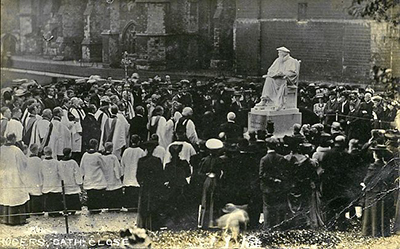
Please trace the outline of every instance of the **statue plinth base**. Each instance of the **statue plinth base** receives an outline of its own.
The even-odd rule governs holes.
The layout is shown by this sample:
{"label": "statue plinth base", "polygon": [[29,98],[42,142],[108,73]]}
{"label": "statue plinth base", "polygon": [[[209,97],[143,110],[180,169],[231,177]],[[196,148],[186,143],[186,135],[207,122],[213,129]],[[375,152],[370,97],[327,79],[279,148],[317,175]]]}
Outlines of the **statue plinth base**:
{"label": "statue plinth base", "polygon": [[272,103],[268,103],[263,106],[257,106],[251,109],[251,112],[248,113],[248,131],[266,130],[267,124],[269,120],[273,121],[274,125],[274,136],[281,137],[287,135],[291,135],[293,132],[293,125],[296,123],[301,124],[302,115],[297,107],[297,87],[293,86],[288,87],[287,93],[284,97],[285,101],[285,107],[277,111],[277,107],[272,105]]}
{"label": "statue plinth base", "polygon": [[278,137],[282,137],[286,135],[291,135],[293,132],[293,125],[296,123],[301,124],[301,117],[302,115],[297,108],[286,109],[277,111],[269,109],[264,109],[260,107],[251,108],[251,112],[248,113],[248,131],[266,130],[267,123],[270,119],[274,124],[274,136]]}

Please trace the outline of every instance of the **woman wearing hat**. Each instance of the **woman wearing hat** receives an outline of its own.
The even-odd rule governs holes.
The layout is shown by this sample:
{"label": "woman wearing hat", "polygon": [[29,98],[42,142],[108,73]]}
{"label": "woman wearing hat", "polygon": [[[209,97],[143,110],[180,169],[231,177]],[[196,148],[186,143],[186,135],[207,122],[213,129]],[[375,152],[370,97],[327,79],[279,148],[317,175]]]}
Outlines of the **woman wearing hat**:
{"label": "woman wearing hat", "polygon": [[168,147],[171,155],[171,161],[165,165],[165,181],[164,185],[167,186],[169,194],[168,203],[168,212],[170,216],[174,219],[179,218],[179,214],[185,210],[181,208],[188,202],[186,194],[188,185],[187,178],[191,176],[191,169],[189,165],[188,161],[184,160],[179,157],[179,153],[181,152],[183,145],[181,144],[175,144]]}
{"label": "woman wearing hat", "polygon": [[204,180],[202,197],[201,204],[199,208],[198,227],[203,228],[204,224],[204,220],[206,215],[206,211],[208,208],[208,227],[214,227],[214,205],[216,198],[216,191],[217,185],[219,180],[222,175],[223,163],[222,159],[219,156],[220,149],[224,148],[221,140],[212,138],[212,139],[207,140],[206,145],[210,152],[210,154],[204,158],[202,160],[199,165],[200,169],[199,172],[199,176],[203,177]]}
{"label": "woman wearing hat", "polygon": [[160,199],[163,188],[164,179],[163,166],[160,158],[153,156],[153,152],[157,145],[157,141],[151,140],[142,144],[148,154],[138,160],[137,179],[140,185],[139,203],[138,210],[138,219],[137,223],[138,227],[145,228],[151,230],[155,230],[159,229],[161,225],[160,220]]}
{"label": "woman wearing hat", "polygon": [[367,174],[362,184],[365,195],[364,209],[362,227],[362,233],[364,236],[385,237],[390,235],[390,208],[393,207],[393,202],[392,195],[388,191],[394,188],[395,176],[392,164],[384,161],[388,154],[387,149],[385,145],[377,144],[376,146],[372,147],[374,162],[369,165]]}
{"label": "woman wearing hat", "polygon": [[324,124],[327,125],[331,125],[333,121],[334,123],[335,117],[335,113],[338,109],[338,103],[336,97],[336,92],[334,91],[330,91],[329,94],[329,99],[326,104],[324,108],[324,112],[325,120]]}
{"label": "woman wearing hat", "polygon": [[323,122],[324,116],[324,110],[326,103],[324,103],[324,95],[321,93],[320,93],[316,95],[317,100],[318,98],[318,103],[314,104],[313,109],[314,113],[319,117],[321,123]]}

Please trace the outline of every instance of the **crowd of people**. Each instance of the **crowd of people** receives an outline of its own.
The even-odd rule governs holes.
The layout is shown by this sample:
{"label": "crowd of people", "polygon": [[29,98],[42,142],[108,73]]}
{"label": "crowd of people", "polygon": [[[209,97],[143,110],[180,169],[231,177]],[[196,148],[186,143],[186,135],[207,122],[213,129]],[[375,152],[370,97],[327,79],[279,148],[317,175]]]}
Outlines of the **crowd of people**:
{"label": "crowd of people", "polygon": [[[84,204],[91,213],[129,211],[138,211],[138,226],[153,230],[179,223],[189,213],[197,216],[198,228],[215,227],[215,221],[227,203],[246,205],[251,227],[256,229],[261,221],[265,230],[279,230],[305,228],[323,228],[345,230],[353,223],[362,219],[362,231],[364,235],[387,236],[391,233],[389,225],[394,224],[394,232],[400,232],[399,157],[399,138],[400,106],[393,95],[376,94],[373,89],[347,85],[299,84],[299,107],[303,115],[302,124],[294,124],[291,136],[274,137],[274,123],[268,122],[266,130],[247,131],[247,113],[259,101],[260,85],[254,83],[230,84],[223,79],[214,79],[206,82],[183,80],[173,83],[169,76],[141,80],[136,72],[128,80],[119,81],[93,76],[84,79],[63,81],[43,86],[34,81],[20,81],[17,86],[2,89],[0,131],[1,140],[0,197],[0,222],[11,225],[24,224],[28,214],[37,215],[62,216],[61,210],[74,215]],[[66,197],[63,203],[63,189]]]}

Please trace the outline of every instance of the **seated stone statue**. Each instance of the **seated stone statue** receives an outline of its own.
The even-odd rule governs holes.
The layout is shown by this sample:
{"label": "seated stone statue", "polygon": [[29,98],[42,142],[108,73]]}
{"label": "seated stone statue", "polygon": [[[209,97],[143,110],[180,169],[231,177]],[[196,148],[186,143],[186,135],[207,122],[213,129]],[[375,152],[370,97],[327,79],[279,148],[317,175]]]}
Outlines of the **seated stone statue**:
{"label": "seated stone statue", "polygon": [[287,91],[287,85],[296,85],[298,80],[300,64],[298,60],[291,57],[290,54],[290,50],[284,47],[279,47],[281,48],[277,48],[278,53],[278,57],[273,63],[268,70],[267,74],[262,77],[266,78],[261,97],[261,101],[255,105],[258,106],[263,106],[271,104],[276,107],[276,110],[280,110],[285,106],[284,99],[285,92]]}

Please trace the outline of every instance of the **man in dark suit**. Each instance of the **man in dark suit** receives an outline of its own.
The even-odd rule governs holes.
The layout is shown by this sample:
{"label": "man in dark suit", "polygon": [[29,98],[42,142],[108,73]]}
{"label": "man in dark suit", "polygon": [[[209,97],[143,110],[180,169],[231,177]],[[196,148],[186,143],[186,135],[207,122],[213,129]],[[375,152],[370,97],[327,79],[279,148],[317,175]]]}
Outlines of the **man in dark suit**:
{"label": "man in dark suit", "polygon": [[236,116],[234,112],[229,112],[227,115],[227,122],[220,125],[220,132],[224,132],[226,137],[226,141],[228,142],[232,142],[233,143],[238,141],[238,139],[243,137],[243,133],[241,127],[237,124],[235,122]]}
{"label": "man in dark suit", "polygon": [[346,138],[341,135],[335,137],[334,147],[325,153],[320,162],[323,172],[321,176],[322,186],[322,201],[325,207],[326,224],[329,229],[335,229],[335,225],[340,230],[345,230],[348,225],[343,211],[349,204],[351,201],[348,195],[349,193],[349,189],[352,185],[354,180],[349,173],[351,168],[350,166],[356,162],[351,162],[351,158],[345,149],[346,147]]}
{"label": "man in dark suit", "polygon": [[49,87],[48,89],[47,87],[47,95],[45,99],[44,97],[43,103],[45,107],[45,109],[50,109],[52,110],[59,105],[58,101],[55,98],[55,89],[53,87]]}
{"label": "man in dark suit", "polygon": [[[266,141],[268,150],[266,155],[261,159],[259,171],[260,187],[262,192],[263,198],[264,229],[270,229],[284,220],[287,209],[285,191],[286,187],[285,187],[287,175],[287,162],[282,155],[278,154],[275,150],[278,144],[278,139],[270,137]],[[273,229],[280,229],[278,227]]]}
{"label": "man in dark suit", "polygon": [[94,104],[98,109],[100,106],[100,98],[95,89],[91,89],[89,92],[90,98],[89,103],[92,104]]}
{"label": "man in dark suit", "polygon": [[83,120],[81,125],[82,127],[82,150],[80,151],[84,152],[88,150],[89,148],[89,141],[92,139],[100,140],[101,133],[100,124],[101,126],[100,121],[99,121],[95,118],[94,113],[96,113],[97,109],[95,105],[94,104],[90,104],[88,108],[88,112],[84,119]]}
{"label": "man in dark suit", "polygon": [[143,141],[147,141],[148,130],[147,129],[147,119],[144,115],[145,110],[144,109],[142,106],[138,106],[135,108],[135,112],[136,116],[130,121],[130,134],[132,135],[136,134],[139,135],[142,140]]}

